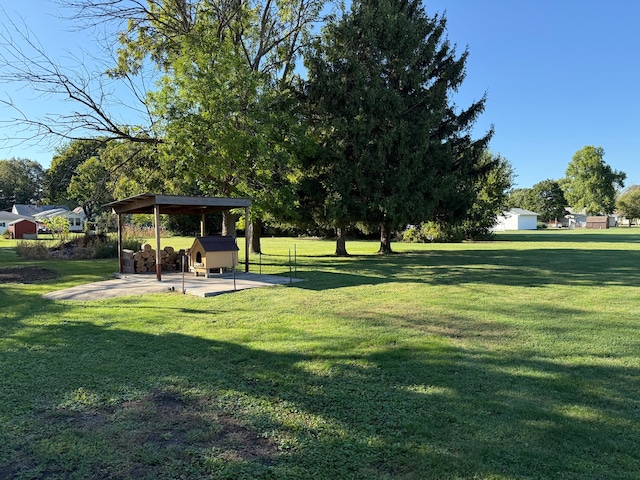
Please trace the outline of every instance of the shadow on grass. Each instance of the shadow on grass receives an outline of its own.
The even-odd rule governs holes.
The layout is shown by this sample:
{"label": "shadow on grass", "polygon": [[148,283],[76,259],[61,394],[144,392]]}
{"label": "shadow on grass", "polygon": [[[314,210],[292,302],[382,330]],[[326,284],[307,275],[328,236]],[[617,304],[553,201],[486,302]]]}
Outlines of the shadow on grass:
{"label": "shadow on grass", "polygon": [[493,249],[410,252],[398,255],[361,257],[350,262],[316,261],[304,263],[304,258],[298,266],[298,277],[312,280],[295,284],[296,288],[319,290],[362,285],[373,285],[392,282],[405,282],[444,285],[472,283],[482,283],[511,286],[584,285],[598,286],[603,285],[640,286],[640,270],[634,267],[640,263],[640,251],[550,249],[506,250],[498,248]]}
{"label": "shadow on grass", "polygon": [[[2,371],[10,374],[2,379],[1,403],[10,407],[0,418],[0,478],[300,478],[329,479],[410,478],[629,478],[628,472],[640,471],[638,404],[640,369],[601,365],[569,367],[546,359],[459,348],[435,336],[426,336],[420,348],[399,347],[391,341],[374,353],[358,355],[329,349],[312,353],[280,353],[249,348],[243,345],[176,334],[153,335],[78,321],[60,321],[25,330],[0,356]],[[446,325],[424,326],[447,328],[457,335],[491,338],[495,329],[467,317],[449,318]]]}

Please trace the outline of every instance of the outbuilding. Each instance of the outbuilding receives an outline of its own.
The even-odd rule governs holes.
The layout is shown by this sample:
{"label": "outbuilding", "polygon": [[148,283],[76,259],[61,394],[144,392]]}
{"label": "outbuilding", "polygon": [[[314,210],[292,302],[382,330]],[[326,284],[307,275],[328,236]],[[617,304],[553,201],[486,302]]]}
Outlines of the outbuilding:
{"label": "outbuilding", "polygon": [[513,208],[497,218],[494,230],[498,231],[515,230],[537,230],[537,220],[538,214],[529,210],[518,208]]}
{"label": "outbuilding", "polygon": [[33,239],[37,238],[37,223],[33,220],[23,218],[15,220],[9,223],[9,229],[10,235],[12,239]]}
{"label": "outbuilding", "polygon": [[9,223],[24,218],[24,216],[19,215],[12,212],[4,211],[0,211],[0,235],[9,229]]}
{"label": "outbuilding", "polygon": [[608,216],[590,216],[586,218],[586,223],[585,227],[589,229],[608,229],[610,224]]}
{"label": "outbuilding", "polygon": [[[156,280],[161,281],[161,267],[160,226],[160,214],[178,214],[197,215],[201,217],[201,236],[205,237],[205,214],[236,209],[245,209],[245,222],[249,225],[249,209],[252,203],[250,199],[243,198],[177,196],[145,193],[107,204],[118,217],[118,244],[120,272],[123,273],[122,242],[122,214],[154,214],[156,253]],[[249,272],[249,245],[248,238],[245,234],[245,271]]]}

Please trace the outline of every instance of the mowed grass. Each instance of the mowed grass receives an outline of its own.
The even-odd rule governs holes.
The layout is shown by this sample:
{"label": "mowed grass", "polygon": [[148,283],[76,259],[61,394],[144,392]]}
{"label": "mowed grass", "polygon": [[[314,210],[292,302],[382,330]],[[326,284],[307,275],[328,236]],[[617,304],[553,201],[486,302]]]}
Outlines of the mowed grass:
{"label": "mowed grass", "polygon": [[[619,228],[600,232],[578,231],[499,234],[494,242],[447,245],[394,244],[396,255],[379,256],[376,242],[348,242],[349,258],[333,258],[333,242],[303,239],[263,239],[262,272],[303,277],[303,282],[203,299],[174,293],[134,296],[91,302],[47,301],[40,296],[47,291],[104,278],[117,267],[114,260],[66,262],[24,262],[16,258],[10,241],[0,242],[0,265],[37,265],[59,271],[59,279],[34,285],[0,284],[0,478],[37,479],[97,478],[200,479],[640,479],[640,230]],[[168,238],[161,243],[179,248],[190,245],[191,239]],[[260,258],[252,258],[251,271],[258,271]]]}

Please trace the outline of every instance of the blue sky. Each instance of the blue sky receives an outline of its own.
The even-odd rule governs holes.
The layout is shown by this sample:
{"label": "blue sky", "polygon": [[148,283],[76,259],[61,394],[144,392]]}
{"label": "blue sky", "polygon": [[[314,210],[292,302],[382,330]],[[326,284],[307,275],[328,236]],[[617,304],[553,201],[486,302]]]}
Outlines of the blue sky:
{"label": "blue sky", "polygon": [[[640,184],[640,37],[637,33],[637,24],[640,19],[640,2],[633,0],[437,0],[424,2],[428,13],[447,12],[449,41],[457,44],[459,52],[469,48],[466,79],[454,100],[462,108],[487,93],[486,110],[476,125],[475,134],[480,135],[493,125],[496,130],[490,148],[509,160],[515,168],[517,187],[530,187],[541,180],[562,178],[574,153],[586,145],[602,146],[605,152],[604,160],[613,168],[627,173],[627,185]],[[85,34],[68,31],[69,25],[56,20],[54,7],[49,0],[24,0],[3,7],[8,16],[20,15],[54,58],[91,49],[90,37]],[[8,95],[28,113],[57,112],[69,108],[68,104],[48,103],[10,85],[0,83],[0,96],[5,99]],[[9,147],[0,142],[0,158],[24,157],[33,159],[48,167],[53,151],[47,143]],[[0,139],[12,135],[10,126],[0,123]],[[12,113],[0,105],[0,121],[10,118]]]}

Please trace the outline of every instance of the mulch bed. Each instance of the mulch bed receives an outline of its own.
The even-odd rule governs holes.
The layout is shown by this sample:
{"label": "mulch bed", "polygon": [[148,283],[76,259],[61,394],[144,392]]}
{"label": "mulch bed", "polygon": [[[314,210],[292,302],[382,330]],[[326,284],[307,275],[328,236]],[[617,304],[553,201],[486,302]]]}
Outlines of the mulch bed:
{"label": "mulch bed", "polygon": [[30,284],[37,283],[42,281],[54,279],[58,277],[58,273],[55,271],[35,266],[27,266],[25,267],[20,267],[0,268],[0,283],[17,283]]}

